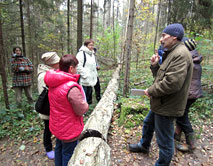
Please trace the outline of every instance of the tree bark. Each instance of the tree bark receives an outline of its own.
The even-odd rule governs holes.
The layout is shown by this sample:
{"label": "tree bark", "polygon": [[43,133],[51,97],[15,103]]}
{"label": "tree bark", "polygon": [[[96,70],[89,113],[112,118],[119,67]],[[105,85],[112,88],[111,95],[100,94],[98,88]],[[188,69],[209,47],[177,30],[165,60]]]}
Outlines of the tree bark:
{"label": "tree bark", "polygon": [[110,164],[110,148],[106,141],[103,139],[107,140],[108,130],[110,126],[112,115],[113,115],[114,107],[113,101],[116,100],[116,93],[118,89],[119,83],[119,74],[121,67],[121,65],[119,65],[114,73],[112,78],[108,85],[108,86],[97,106],[95,108],[89,118],[84,128],[84,132],[85,131],[89,129],[95,131],[96,131],[102,134],[102,138],[92,137],[94,136],[87,137],[81,141],[80,142],[75,149],[74,153],[68,164],[68,166],[74,166],[72,165],[79,166],[109,166]]}
{"label": "tree bark", "polygon": [[130,0],[129,15],[128,21],[127,34],[125,51],[125,55],[126,59],[125,64],[126,69],[125,72],[124,84],[123,95],[126,96],[129,89],[129,82],[130,70],[129,72],[130,68],[130,64],[132,44],[133,28],[134,12],[135,4],[135,0]]}
{"label": "tree bark", "polygon": [[67,3],[67,51],[69,55],[70,52],[70,0],[68,0]]}
{"label": "tree bark", "polygon": [[22,0],[19,0],[20,14],[20,18],[21,30],[22,44],[22,51],[24,56],[26,56],[25,42],[24,27],[23,13],[22,4]]}
{"label": "tree bark", "polygon": [[3,35],[2,28],[1,13],[1,7],[0,9],[0,73],[2,81],[3,90],[4,96],[5,105],[7,109],[10,109],[9,104],[7,89],[7,78],[5,68],[4,61],[3,63],[4,52],[3,47],[4,49],[3,44]]}
{"label": "tree bark", "polygon": [[170,24],[171,20],[171,0],[168,0],[168,9],[167,20],[167,24]]}
{"label": "tree bark", "polygon": [[158,33],[159,19],[161,8],[161,0],[160,0],[158,5],[158,9],[157,22],[155,33],[154,44],[154,54],[155,52],[156,42]]}
{"label": "tree bark", "polygon": [[103,25],[104,31],[106,28],[105,20],[106,18],[106,6],[107,0],[104,0],[103,9]]}
{"label": "tree bark", "polygon": [[115,10],[114,12],[115,8],[115,5],[114,7],[115,4],[114,5],[115,2],[114,0],[113,2],[113,13],[112,20],[113,34],[113,59],[115,60],[116,44],[115,43],[116,38],[115,37],[115,18],[114,20],[115,16]]}
{"label": "tree bark", "polygon": [[110,25],[111,23],[111,0],[108,0],[107,11],[108,15],[106,16],[108,16],[106,22],[107,29]]}
{"label": "tree bark", "polygon": [[83,16],[82,18],[83,14],[83,2],[82,0],[78,0],[78,7],[77,22],[77,53],[82,44],[82,39],[83,41],[82,36],[82,30]]}
{"label": "tree bark", "polygon": [[90,17],[90,39],[92,39],[93,33],[93,0],[91,0],[91,4]]}

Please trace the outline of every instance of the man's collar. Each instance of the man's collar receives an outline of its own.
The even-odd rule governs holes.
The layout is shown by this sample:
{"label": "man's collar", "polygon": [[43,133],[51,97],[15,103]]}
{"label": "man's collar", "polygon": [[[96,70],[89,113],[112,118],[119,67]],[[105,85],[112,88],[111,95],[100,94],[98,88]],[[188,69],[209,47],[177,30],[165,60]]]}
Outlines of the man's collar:
{"label": "man's collar", "polygon": [[165,52],[170,52],[174,50],[181,42],[182,41],[177,41],[173,46],[167,49],[165,49]]}

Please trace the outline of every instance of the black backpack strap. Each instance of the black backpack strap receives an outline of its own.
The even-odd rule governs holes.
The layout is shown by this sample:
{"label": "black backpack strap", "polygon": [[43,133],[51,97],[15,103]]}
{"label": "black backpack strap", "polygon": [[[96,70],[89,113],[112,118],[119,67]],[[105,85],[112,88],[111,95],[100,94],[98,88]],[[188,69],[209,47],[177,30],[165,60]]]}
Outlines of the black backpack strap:
{"label": "black backpack strap", "polygon": [[84,60],[83,67],[85,66],[86,60],[86,55],[84,51],[83,52],[84,56]]}

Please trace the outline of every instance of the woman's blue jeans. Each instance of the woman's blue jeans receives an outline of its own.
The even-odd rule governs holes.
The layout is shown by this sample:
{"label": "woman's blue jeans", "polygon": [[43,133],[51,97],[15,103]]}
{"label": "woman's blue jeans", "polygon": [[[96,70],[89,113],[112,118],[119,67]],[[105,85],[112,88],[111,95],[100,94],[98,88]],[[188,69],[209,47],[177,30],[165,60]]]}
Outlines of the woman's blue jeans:
{"label": "woman's blue jeans", "polygon": [[144,148],[149,149],[153,135],[153,134],[155,130],[157,143],[159,147],[159,157],[155,164],[155,166],[169,166],[170,162],[171,162],[174,151],[174,117],[162,116],[155,113],[150,110],[144,121],[143,126],[142,133],[142,137],[139,143],[139,144],[143,146]]}
{"label": "woman's blue jeans", "polygon": [[78,141],[70,142],[66,143],[58,139],[56,139],[55,156],[55,166],[67,166],[68,163],[73,153],[75,148],[77,145]]}

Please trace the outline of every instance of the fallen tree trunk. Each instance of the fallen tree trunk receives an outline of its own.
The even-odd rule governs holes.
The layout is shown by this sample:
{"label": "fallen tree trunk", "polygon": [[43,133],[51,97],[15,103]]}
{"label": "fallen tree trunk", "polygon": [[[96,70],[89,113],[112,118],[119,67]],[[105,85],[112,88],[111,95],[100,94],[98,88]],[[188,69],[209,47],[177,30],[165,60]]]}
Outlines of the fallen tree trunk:
{"label": "fallen tree trunk", "polygon": [[104,140],[107,140],[108,131],[110,126],[111,120],[113,114],[114,106],[113,102],[116,100],[116,93],[118,89],[119,84],[118,79],[119,81],[119,74],[121,67],[121,65],[119,65],[114,73],[112,78],[109,83],[101,99],[93,111],[84,127],[84,131],[81,138],[82,139],[75,149],[74,153],[68,164],[68,166],[109,166],[110,164],[110,148],[106,141]]}

